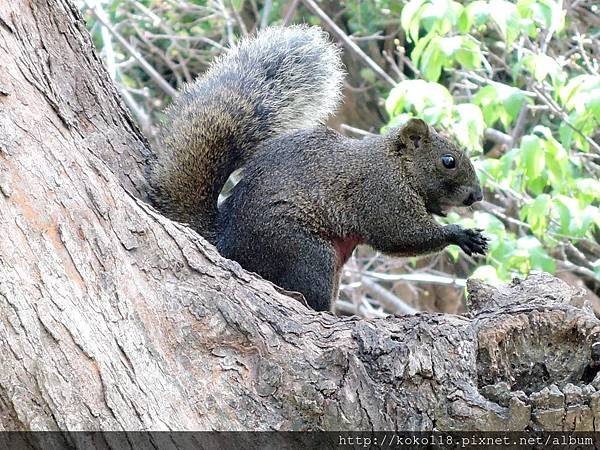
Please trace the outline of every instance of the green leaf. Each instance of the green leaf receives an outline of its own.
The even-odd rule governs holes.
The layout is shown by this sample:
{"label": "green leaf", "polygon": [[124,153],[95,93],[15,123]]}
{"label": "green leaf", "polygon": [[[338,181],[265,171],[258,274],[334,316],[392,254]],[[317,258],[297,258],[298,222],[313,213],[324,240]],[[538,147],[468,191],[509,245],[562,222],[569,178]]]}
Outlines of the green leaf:
{"label": "green leaf", "polygon": [[[498,179],[501,173],[502,167],[500,160],[496,159],[489,158],[482,161],[480,160],[482,165],[482,169],[494,180]],[[486,183],[486,175],[481,173],[479,177],[483,185],[487,184]]]}
{"label": "green leaf", "polygon": [[581,223],[579,228],[577,232],[579,236],[584,236],[590,229],[592,225],[600,223],[600,209],[594,206],[588,205],[583,209],[581,216]]}
{"label": "green leaf", "polygon": [[561,73],[561,68],[555,59],[543,54],[531,54],[523,58],[523,64],[527,69],[528,71],[532,73],[537,81],[542,81],[549,75],[555,80]]}
{"label": "green leaf", "polygon": [[425,79],[432,81],[437,81],[441,74],[442,66],[445,60],[444,55],[440,48],[439,39],[432,39],[424,52],[420,62],[420,69]]}
{"label": "green leaf", "polygon": [[500,268],[505,269],[511,267],[509,262],[514,252],[516,247],[516,243],[513,237],[511,236],[508,238],[499,239],[491,241],[490,243],[488,255],[489,260],[493,261],[502,262]]}
{"label": "green leaf", "polygon": [[473,41],[469,39],[465,38],[461,47],[455,54],[456,59],[464,68],[469,70],[476,69],[480,68],[482,59],[482,57],[479,45]]}
{"label": "green leaf", "polygon": [[563,196],[557,196],[553,201],[553,208],[558,211],[562,234],[569,234],[569,230],[572,218],[571,213],[571,206],[573,206],[570,199]]}
{"label": "green leaf", "polygon": [[504,124],[507,128],[517,117],[523,104],[524,99],[524,95],[519,89],[510,87],[505,85],[500,85],[503,87],[499,89],[499,97],[508,115],[507,120],[508,121]]}
{"label": "green leaf", "polygon": [[444,37],[439,40],[439,47],[445,56],[450,58],[454,56],[455,52],[459,50],[463,44],[464,36],[453,36],[451,37]]}
{"label": "green leaf", "polygon": [[401,82],[391,90],[386,102],[386,111],[393,117],[404,112],[413,112],[422,117],[429,122],[433,124],[445,117],[450,116],[453,104],[453,98],[447,89],[440,84],[423,80],[406,80]]}
{"label": "green leaf", "polygon": [[600,88],[590,90],[585,101],[585,105],[586,109],[592,113],[596,121],[600,122]]}
{"label": "green leaf", "polygon": [[429,44],[431,40],[438,37],[436,33],[432,31],[420,39],[418,41],[415,47],[411,53],[410,57],[412,61],[416,66],[420,66],[420,60],[424,51]]}
{"label": "green leaf", "polygon": [[473,101],[475,104],[479,105],[482,111],[485,122],[488,126],[492,127],[499,118],[499,113],[497,107],[496,108],[498,94],[495,87],[490,84],[480,89],[475,95]]}
{"label": "green leaf", "polygon": [[561,228],[561,233],[575,237],[582,237],[588,232],[591,226],[599,220],[599,213],[597,207],[589,205],[582,206],[581,202],[576,199],[562,195],[557,195],[554,200],[553,205],[558,212],[560,218]]}
{"label": "green leaf", "polygon": [[546,146],[545,146],[547,155],[545,159],[548,170],[549,180],[552,184],[558,187],[565,182],[565,178],[569,173],[569,161],[567,152],[561,144],[556,139],[552,138],[546,141]]}
{"label": "green leaf", "polygon": [[572,128],[568,126],[564,123],[564,122],[560,124],[559,129],[559,135],[561,143],[564,147],[569,148],[571,147],[573,140],[575,132]]}
{"label": "green leaf", "polygon": [[418,39],[420,16],[422,10],[422,6],[425,4],[425,0],[411,0],[403,7],[401,15],[401,26],[407,34],[408,40],[415,43]]}
{"label": "green leaf", "polygon": [[505,235],[506,231],[503,222],[493,215],[485,212],[476,211],[473,215],[474,222],[476,227],[485,230],[486,233],[497,237],[501,237]]}
{"label": "green leaf", "polygon": [[569,111],[579,106],[584,109],[586,100],[592,91],[600,88],[600,75],[580,75],[571,79],[563,88],[559,90],[559,97],[565,106]]}
{"label": "green leaf", "polygon": [[460,104],[455,106],[454,110],[455,122],[454,133],[460,142],[469,149],[476,150],[481,150],[480,141],[485,129],[485,125],[483,115],[480,108],[476,105],[470,104]]}
{"label": "green leaf", "polygon": [[403,111],[404,103],[404,99],[405,91],[399,86],[395,86],[390,92],[385,102],[385,107],[386,111],[391,118]]}
{"label": "green leaf", "polygon": [[517,24],[518,16],[516,6],[511,2],[503,0],[491,0],[488,7],[489,9],[491,19],[495,22],[504,40],[510,45],[518,33]]}
{"label": "green leaf", "polygon": [[531,227],[532,233],[542,239],[547,230],[548,224],[548,217],[549,219],[552,204],[550,196],[546,194],[542,194],[537,196],[534,201],[522,208],[521,213],[521,217],[527,220]]}
{"label": "green leaf", "polygon": [[439,47],[448,60],[457,60],[465,69],[475,69],[480,67],[481,61],[481,54],[479,46],[475,41],[465,36],[454,36],[450,37],[445,37],[439,40]]}
{"label": "green leaf", "polygon": [[541,139],[533,135],[525,135],[522,140],[520,147],[525,165],[525,174],[531,181],[542,176],[542,173],[545,167],[545,154]]}
{"label": "green leaf", "polygon": [[427,30],[436,32],[440,35],[443,35],[451,31],[453,26],[457,23],[458,18],[464,7],[455,1],[447,0],[431,0],[424,8],[422,14],[422,20],[424,25]]}
{"label": "green leaf", "polygon": [[446,248],[446,250],[450,257],[453,262],[459,261],[458,260],[460,256],[460,248],[455,245],[451,245]]}
{"label": "green leaf", "polygon": [[556,263],[554,259],[550,257],[544,248],[540,245],[529,249],[529,254],[531,269],[539,270],[552,273],[556,270]]}
{"label": "green leaf", "polygon": [[492,127],[499,118],[505,128],[508,128],[518,115],[525,99],[524,93],[517,88],[502,83],[490,82],[488,85],[479,90],[475,96],[473,101],[481,107],[487,125]]}
{"label": "green leaf", "polygon": [[562,10],[562,2],[551,0],[539,0],[533,3],[534,18],[539,22],[547,29],[552,32],[559,32],[564,28],[566,11]]}
{"label": "green leaf", "polygon": [[541,142],[545,152],[545,160],[546,168],[548,169],[547,174],[550,182],[556,190],[565,184],[566,180],[565,179],[569,173],[569,159],[568,154],[564,148],[553,136],[551,130],[547,127],[538,125],[533,128],[533,133],[540,135],[544,138]]}
{"label": "green leaf", "polygon": [[457,28],[459,32],[465,34],[469,32],[473,23],[473,19],[468,10],[464,8],[458,17]]}
{"label": "green leaf", "polygon": [[465,11],[468,16],[473,18],[473,22],[476,26],[480,26],[485,24],[489,21],[490,10],[486,1],[477,0],[472,2],[471,2],[466,6]]}
{"label": "green leaf", "polygon": [[518,0],[516,6],[518,14],[523,18],[531,17],[532,13],[532,4],[534,4],[536,0]]}
{"label": "green leaf", "polygon": [[521,265],[520,269],[523,273],[527,273],[532,269],[542,270],[552,272],[555,270],[555,262],[547,253],[544,249],[539,240],[532,236],[525,236],[517,240],[517,250],[514,255],[525,257],[525,261],[521,260]]}
{"label": "green leaf", "polygon": [[501,177],[500,182],[501,186],[506,187],[511,187],[511,180],[514,179],[517,172],[514,168],[515,164],[520,162],[520,149],[514,148],[507,152],[500,158],[501,166]]}
{"label": "green leaf", "polygon": [[372,69],[365,67],[360,70],[360,77],[364,80],[371,84],[375,82],[376,78],[375,72]]}
{"label": "green leaf", "polygon": [[243,0],[231,0],[231,4],[234,10],[237,11],[241,11],[243,3]]}
{"label": "green leaf", "polygon": [[600,201],[600,181],[596,179],[590,178],[580,178],[575,181],[578,193],[578,197],[587,203],[591,203],[595,201]]}

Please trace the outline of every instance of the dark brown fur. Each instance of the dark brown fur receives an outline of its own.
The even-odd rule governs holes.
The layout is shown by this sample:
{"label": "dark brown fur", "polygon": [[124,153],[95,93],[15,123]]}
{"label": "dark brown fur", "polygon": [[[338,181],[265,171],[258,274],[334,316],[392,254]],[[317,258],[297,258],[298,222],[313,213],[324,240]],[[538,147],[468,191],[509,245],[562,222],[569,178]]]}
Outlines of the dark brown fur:
{"label": "dark brown fur", "polygon": [[[288,290],[301,292],[314,309],[326,311],[337,294],[341,268],[357,244],[363,243],[387,254],[406,256],[438,251],[450,244],[457,244],[468,254],[485,252],[487,244],[479,230],[463,229],[456,225],[442,226],[433,219],[432,214],[442,214],[452,206],[468,205],[481,199],[481,189],[471,161],[459,148],[417,118],[383,136],[376,136],[360,140],[351,139],[323,126],[292,131],[257,133],[256,129],[273,130],[278,122],[277,110],[265,95],[251,89],[256,83],[248,85],[240,83],[235,91],[230,85],[206,93],[200,105],[182,100],[169,113],[177,126],[166,129],[165,143],[172,148],[169,139],[178,143],[176,161],[156,169],[158,192],[169,192],[156,202],[174,219],[189,222],[202,234],[211,238],[222,254]],[[281,92],[337,99],[338,93],[318,92],[326,87],[319,73],[312,79],[300,52],[294,60],[311,89],[278,84]],[[220,208],[216,208],[217,196],[229,174],[243,164],[243,177]],[[324,55],[319,64],[330,64],[330,73],[339,73],[337,55],[329,50],[324,41],[318,40],[311,50]],[[441,158],[451,154],[457,163],[454,169],[445,168]],[[265,44],[260,35],[256,43],[246,42],[246,49],[251,57],[254,47]],[[296,28],[292,39],[307,39],[305,28]],[[239,77],[245,81],[253,67],[247,67]],[[262,101],[269,114],[258,114]],[[259,63],[251,58],[242,59],[251,66]],[[301,103],[306,108],[319,108],[306,101]],[[271,32],[270,40],[285,31]],[[273,45],[270,51],[278,52],[281,46]],[[164,187],[164,179],[174,181]],[[257,56],[265,50],[256,48]]]}

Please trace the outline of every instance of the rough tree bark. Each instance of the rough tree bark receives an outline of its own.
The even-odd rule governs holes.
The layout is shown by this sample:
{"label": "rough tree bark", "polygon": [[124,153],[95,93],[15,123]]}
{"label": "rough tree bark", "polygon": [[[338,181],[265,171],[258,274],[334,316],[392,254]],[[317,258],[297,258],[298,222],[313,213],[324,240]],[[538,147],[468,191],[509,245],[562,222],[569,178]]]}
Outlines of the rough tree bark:
{"label": "rough tree bark", "polygon": [[121,103],[96,54],[77,9],[66,0],[2,0],[0,10],[0,429],[140,430],[241,429],[416,429],[593,429],[600,411],[596,360],[600,323],[588,308],[572,305],[575,294],[565,283],[543,274],[498,290],[472,281],[469,286],[471,307],[469,316],[430,314],[373,320],[337,317],[311,311],[267,282],[224,259],[192,230],[163,218],[143,202],[145,189],[143,170],[148,147]]}

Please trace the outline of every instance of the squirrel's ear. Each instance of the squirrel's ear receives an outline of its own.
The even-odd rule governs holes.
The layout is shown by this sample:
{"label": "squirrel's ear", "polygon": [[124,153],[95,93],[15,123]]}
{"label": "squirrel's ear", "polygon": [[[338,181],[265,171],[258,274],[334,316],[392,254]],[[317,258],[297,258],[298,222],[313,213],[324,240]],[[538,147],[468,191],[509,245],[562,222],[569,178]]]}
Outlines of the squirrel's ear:
{"label": "squirrel's ear", "polygon": [[400,139],[405,145],[410,144],[415,148],[418,148],[420,144],[425,138],[429,137],[430,131],[429,127],[423,120],[416,118],[411,118],[401,127],[399,135]]}

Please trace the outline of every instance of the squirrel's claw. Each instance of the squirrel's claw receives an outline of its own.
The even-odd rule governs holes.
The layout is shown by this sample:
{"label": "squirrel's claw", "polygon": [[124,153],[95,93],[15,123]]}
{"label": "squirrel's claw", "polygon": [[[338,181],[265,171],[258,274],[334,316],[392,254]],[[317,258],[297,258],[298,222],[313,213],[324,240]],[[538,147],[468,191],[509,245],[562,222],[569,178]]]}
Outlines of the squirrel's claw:
{"label": "squirrel's claw", "polygon": [[458,244],[465,253],[470,256],[478,254],[481,255],[485,255],[487,251],[489,239],[482,234],[483,230],[479,229],[464,229],[459,237],[459,241]]}

